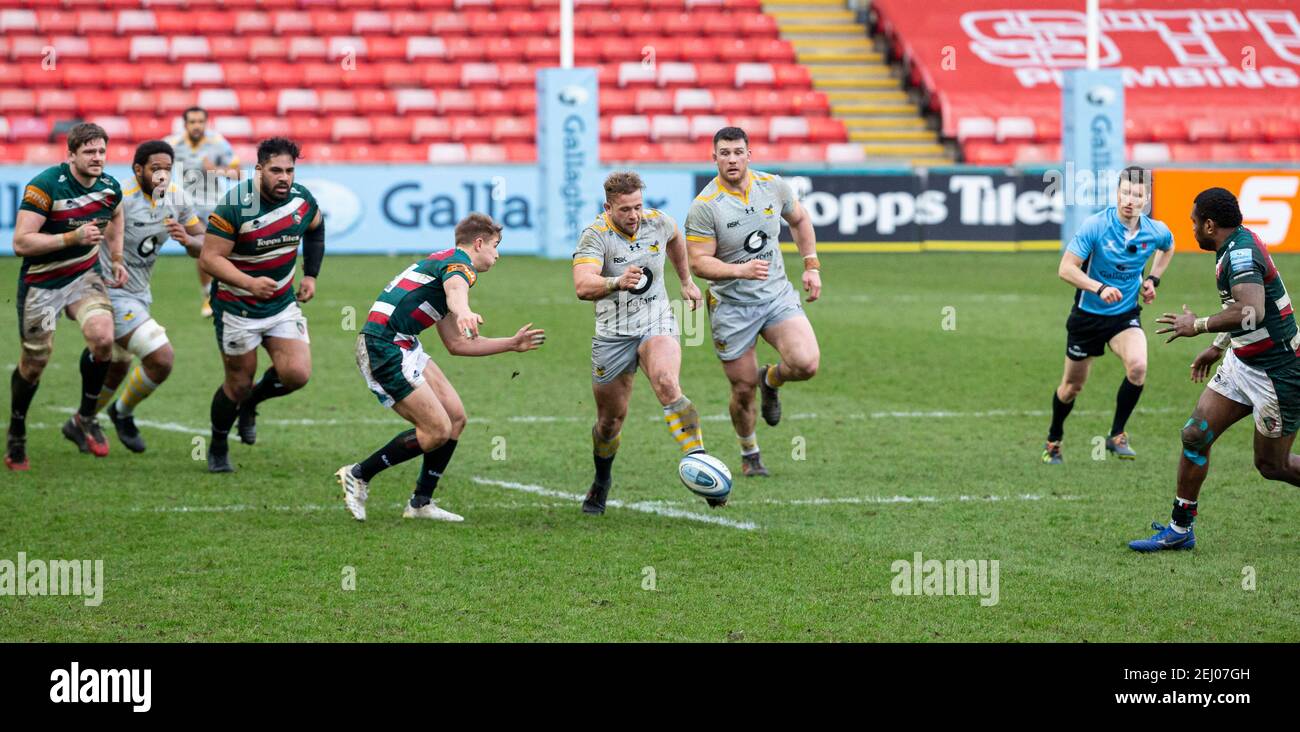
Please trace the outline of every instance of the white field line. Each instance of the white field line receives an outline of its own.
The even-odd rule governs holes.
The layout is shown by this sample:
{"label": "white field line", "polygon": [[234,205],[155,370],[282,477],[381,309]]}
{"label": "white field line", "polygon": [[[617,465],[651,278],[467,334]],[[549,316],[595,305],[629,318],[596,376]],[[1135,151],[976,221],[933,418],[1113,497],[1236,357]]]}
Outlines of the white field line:
{"label": "white field line", "polygon": [[[695,513],[668,506],[663,502],[637,502],[629,503],[614,499],[608,499],[606,505],[610,507],[621,508],[673,518],[678,518],[719,525],[747,531],[759,528],[756,524],[749,522],[741,522],[722,517]],[[504,488],[548,497],[580,502],[586,499],[584,495],[563,492],[536,485],[490,479],[475,476],[470,479],[477,484],[492,485]]]}
{"label": "white field line", "polygon": [[[131,512],[168,513],[234,513],[264,511],[290,513],[337,512],[347,514],[342,501],[326,505],[319,504],[287,505],[264,505],[242,504],[189,506],[132,507]],[[507,502],[470,503],[454,505],[457,510],[490,509],[548,509],[568,506],[566,502],[529,502],[511,501]],[[373,510],[378,509],[399,512],[406,506],[405,500],[382,505],[368,504],[368,509]]]}
{"label": "white field line", "polygon": [[[918,410],[914,411],[881,411],[823,415],[827,419],[872,420],[885,419],[955,419],[1000,417],[1033,418],[1050,416],[1050,410],[998,410],[976,411]],[[298,419],[259,419],[259,423],[267,425],[312,427],[321,426],[383,425],[399,426],[407,423],[395,417],[390,419],[373,418],[323,419],[302,418]],[[489,424],[501,421],[512,423],[540,424],[555,423],[589,423],[593,417],[572,415],[516,415],[501,420],[485,417],[468,417],[469,424]],[[205,434],[210,430],[207,426],[195,427],[173,422],[160,422],[137,417],[136,424],[143,427],[190,434]],[[1182,413],[1189,410],[1171,407],[1139,408],[1135,412],[1150,414]],[[783,416],[784,420],[801,421],[823,418],[817,413],[794,413]],[[701,415],[702,422],[725,422],[730,420],[729,414]],[[1113,412],[1106,410],[1081,410],[1072,413],[1087,416],[1107,416]],[[71,415],[75,410],[71,408],[50,406],[50,410]],[[663,421],[661,415],[646,416],[646,421],[658,423]],[[28,425],[32,428],[43,428],[49,425],[41,424]]]}

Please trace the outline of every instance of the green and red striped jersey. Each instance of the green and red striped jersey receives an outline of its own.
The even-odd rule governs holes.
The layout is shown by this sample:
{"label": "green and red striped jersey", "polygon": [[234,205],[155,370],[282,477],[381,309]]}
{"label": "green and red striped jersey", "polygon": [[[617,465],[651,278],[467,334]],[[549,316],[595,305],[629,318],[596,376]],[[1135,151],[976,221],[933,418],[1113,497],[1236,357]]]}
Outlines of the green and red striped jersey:
{"label": "green and red striped jersey", "polygon": [[209,217],[207,234],[232,241],[234,245],[228,258],[240,271],[252,277],[269,277],[276,281],[277,289],[270,299],[259,299],[250,292],[214,279],[211,300],[213,307],[242,317],[265,318],[277,314],[294,302],[293,284],[299,246],[318,211],[318,205],[311,193],[301,184],[292,185],[286,198],[277,201],[269,200],[259,194],[250,179],[231,189]]}
{"label": "green and red striped jersey", "polygon": [[1290,298],[1282,279],[1265,245],[1246,227],[1240,226],[1216,253],[1216,282],[1224,308],[1236,301],[1231,292],[1233,286],[1247,283],[1262,284],[1265,289],[1265,313],[1246,320],[1254,327],[1231,331],[1233,353],[1244,363],[1266,371],[1294,365],[1300,345]]}
{"label": "green and red striped jersey", "polygon": [[372,306],[362,332],[388,340],[403,348],[409,349],[414,347],[419,334],[446,315],[448,310],[443,282],[458,275],[472,287],[477,280],[477,273],[468,255],[457,247],[432,254],[422,261],[411,265],[391,280]]}
{"label": "green and red striped jersey", "polygon": [[[103,232],[123,199],[120,184],[111,175],[103,174],[88,187],[82,186],[73,175],[67,163],[45,169],[26,185],[19,209],[38,213],[46,218],[38,232],[45,234],[60,235],[77,229],[87,223],[96,223]],[[99,271],[99,245],[80,245],[67,247],[45,254],[23,258],[20,273],[23,285],[46,289],[58,289],[89,270]]]}

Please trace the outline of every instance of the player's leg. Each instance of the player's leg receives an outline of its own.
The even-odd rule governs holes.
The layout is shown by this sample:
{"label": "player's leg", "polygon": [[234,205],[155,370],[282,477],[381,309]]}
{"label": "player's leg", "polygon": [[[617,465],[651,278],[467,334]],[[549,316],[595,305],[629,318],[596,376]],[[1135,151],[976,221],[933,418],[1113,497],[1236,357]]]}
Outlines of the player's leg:
{"label": "player's leg", "polygon": [[1110,349],[1123,361],[1125,372],[1116,396],[1116,407],[1111,429],[1106,441],[1106,449],[1121,459],[1136,459],[1136,454],[1131,447],[1125,430],[1127,422],[1137,404],[1143,389],[1147,368],[1147,341],[1144,331],[1139,327],[1129,327],[1112,337],[1109,342]]}
{"label": "player's leg", "polygon": [[410,508],[418,510],[431,503],[433,494],[447,468],[454,453],[467,420],[467,416],[462,400],[443,372],[433,361],[426,358],[423,373],[425,382],[432,390],[447,417],[449,425],[447,438],[431,450],[425,450],[421,474],[415,490],[410,500]]}
{"label": "player's leg", "polygon": [[1075,358],[1068,354],[1065,360],[1061,381],[1054,391],[1052,401],[1052,415],[1041,461],[1048,464],[1060,464],[1063,460],[1061,453],[1061,444],[1063,437],[1065,420],[1073,409],[1076,398],[1085,385],[1093,361],[1092,357]]}
{"label": "player's leg", "polygon": [[760,373],[761,412],[766,423],[772,427],[780,422],[781,412],[778,389],[787,382],[808,380],[814,377],[819,367],[820,353],[816,336],[809,320],[803,313],[796,294],[793,308],[787,303],[769,317],[768,323],[761,332],[764,339],[776,349],[780,358],[776,364],[764,366]]}
{"label": "player's leg", "polygon": [[25,471],[31,467],[26,451],[26,416],[39,385],[40,379],[52,353],[55,326],[61,309],[58,291],[28,287],[20,282],[17,297],[18,319],[20,330],[21,351],[17,366],[11,376],[11,413],[7,433],[5,464],[10,470]]}
{"label": "player's leg", "polygon": [[1256,431],[1254,446],[1256,468],[1263,477],[1300,486],[1300,457],[1291,454],[1291,447],[1297,430],[1300,426],[1300,368],[1293,367],[1268,373],[1256,370],[1252,381],[1257,387],[1258,395],[1255,399]]}
{"label": "player's leg", "polygon": [[621,442],[621,429],[627,413],[627,407],[635,377],[635,371],[622,371],[607,377],[593,378],[592,386],[597,415],[592,431],[593,457],[595,472],[592,484],[585,497],[582,507],[584,513],[596,515],[604,513],[608,493],[612,484],[612,466]]}
{"label": "player's leg", "polygon": [[80,369],[82,393],[78,410],[63,426],[62,431],[65,437],[77,445],[80,451],[92,453],[97,457],[106,457],[109,452],[109,445],[95,415],[100,393],[111,362],[114,325],[111,306],[106,289],[96,273],[89,272],[68,287],[75,288],[69,299],[75,298],[67,308],[68,315],[78,321],[86,346],[80,358]]}
{"label": "player's leg", "polygon": [[676,335],[654,335],[642,340],[638,348],[638,360],[657,398],[661,403],[668,429],[683,454],[705,452],[699,414],[694,404],[682,391],[679,381],[681,362],[681,349]]}
{"label": "player's leg", "polygon": [[[1182,451],[1177,472],[1177,490],[1170,522],[1166,527],[1154,522],[1151,527],[1158,532],[1149,538],[1130,542],[1129,547],[1135,551],[1148,552],[1166,549],[1192,549],[1196,543],[1192,526],[1197,510],[1200,489],[1208,473],[1211,446],[1228,427],[1251,413],[1252,409],[1243,393],[1233,389],[1232,384],[1216,378],[1203,392],[1191,416],[1181,430]],[[1228,391],[1231,397],[1219,391]]]}
{"label": "player's leg", "polygon": [[174,361],[174,352],[164,328],[150,317],[138,326],[127,336],[126,351],[140,360],[131,370],[121,395],[110,406],[107,413],[124,445],[135,452],[144,452],[145,444],[134,421],[134,409],[145,399],[151,395],[170,375]]}
{"label": "player's leg", "polygon": [[730,417],[740,443],[742,462],[742,473],[747,477],[770,475],[762,462],[755,431],[756,421],[755,397],[759,382],[755,348],[751,345],[743,354],[733,360],[723,361],[723,367],[731,388],[729,407]]}
{"label": "player's leg", "polygon": [[[254,348],[240,353],[222,353],[224,381],[214,393],[210,407],[211,441],[208,452],[208,472],[233,472],[234,468],[229,459],[228,435],[238,415],[240,402],[247,398],[253,387],[253,380],[257,365],[257,352]],[[218,341],[221,342],[221,330],[218,328]],[[219,319],[223,316],[219,312],[215,317]]]}
{"label": "player's leg", "polygon": [[431,496],[442,471],[434,471],[434,466],[440,459],[439,449],[447,443],[452,433],[452,420],[426,379],[405,398],[394,405],[393,410],[415,426],[416,438],[423,455],[423,462],[415,491],[402,513],[404,518],[419,518],[457,522],[464,520],[461,516],[441,509],[432,502]]}
{"label": "player's leg", "polygon": [[239,405],[238,432],[241,442],[250,446],[256,442],[256,425],[257,407],[266,400],[284,396],[305,386],[310,378],[312,362],[305,320],[296,304],[291,304],[284,314],[262,334],[261,342],[271,357],[272,363],[245,400]]}

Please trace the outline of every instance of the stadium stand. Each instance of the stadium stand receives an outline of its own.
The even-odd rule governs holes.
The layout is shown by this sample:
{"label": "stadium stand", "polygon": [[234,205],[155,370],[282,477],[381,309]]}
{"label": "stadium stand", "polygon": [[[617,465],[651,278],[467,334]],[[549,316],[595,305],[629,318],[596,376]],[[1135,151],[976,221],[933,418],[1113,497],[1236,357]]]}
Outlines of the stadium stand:
{"label": "stadium stand", "polygon": [[[254,139],[279,131],[302,138],[308,153],[343,161],[469,160],[473,162],[534,161],[535,69],[559,61],[557,0],[57,0],[38,4],[22,0],[0,0],[0,162],[46,161],[55,124],[75,118],[94,120],[111,131],[114,150],[167,131],[183,109],[195,104],[210,109],[214,125],[245,157]],[[577,0],[576,63],[599,66],[604,159],[611,161],[699,160],[709,153],[708,139],[722,120],[747,125],[761,159],[817,162],[896,158],[902,163],[940,157],[941,148],[842,0],[813,0],[762,7],[760,0]]]}
{"label": "stadium stand", "polygon": [[[1300,49],[1300,26],[1294,1],[1246,0],[1229,4],[1211,0],[1117,0],[1102,6],[1102,65],[1120,67],[1126,75],[1126,137],[1129,161],[1148,164],[1216,161],[1279,162],[1300,160],[1300,79],[1294,70]],[[1084,52],[1082,3],[1065,0],[1038,0],[1013,6],[1001,0],[969,0],[960,4],[925,4],[907,0],[873,0],[868,20],[889,55],[903,67],[908,83],[920,91],[925,109],[940,118],[943,136],[960,144],[965,162],[993,165],[1059,162],[1061,97],[1056,75],[1061,69],[1080,66]]]}

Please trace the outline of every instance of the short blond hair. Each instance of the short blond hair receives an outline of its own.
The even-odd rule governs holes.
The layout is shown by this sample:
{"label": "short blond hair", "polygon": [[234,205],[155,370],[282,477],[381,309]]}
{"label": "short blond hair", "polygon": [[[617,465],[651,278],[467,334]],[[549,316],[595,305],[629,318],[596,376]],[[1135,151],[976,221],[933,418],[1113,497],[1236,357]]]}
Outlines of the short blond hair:
{"label": "short blond hair", "polygon": [[492,236],[500,234],[503,227],[495,222],[490,216],[477,212],[472,212],[460,221],[455,228],[454,233],[455,242],[457,246],[466,246],[472,244],[479,236],[489,241]]}
{"label": "short blond hair", "polygon": [[607,201],[612,201],[619,196],[633,193],[645,189],[645,184],[637,173],[632,171],[617,171],[612,173],[605,179],[604,186]]}

